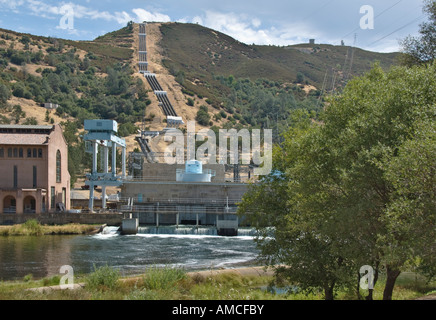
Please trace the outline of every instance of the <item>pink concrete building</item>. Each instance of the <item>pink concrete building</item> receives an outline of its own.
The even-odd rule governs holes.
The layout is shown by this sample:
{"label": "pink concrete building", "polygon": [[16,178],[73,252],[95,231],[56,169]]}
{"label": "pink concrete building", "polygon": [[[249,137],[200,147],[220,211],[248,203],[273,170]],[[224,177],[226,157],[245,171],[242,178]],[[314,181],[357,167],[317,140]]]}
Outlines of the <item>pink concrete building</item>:
{"label": "pink concrete building", "polygon": [[24,221],[30,216],[70,209],[70,175],[68,171],[68,146],[59,125],[46,126],[0,125],[0,221]]}

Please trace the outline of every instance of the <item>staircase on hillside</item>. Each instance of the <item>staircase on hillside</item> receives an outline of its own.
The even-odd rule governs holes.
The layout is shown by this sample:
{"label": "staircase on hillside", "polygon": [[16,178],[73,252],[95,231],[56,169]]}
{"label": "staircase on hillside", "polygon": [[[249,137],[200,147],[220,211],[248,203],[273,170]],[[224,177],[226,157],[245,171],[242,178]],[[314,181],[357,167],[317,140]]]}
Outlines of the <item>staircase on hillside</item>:
{"label": "staircase on hillside", "polygon": [[142,73],[147,80],[150,86],[154,92],[159,102],[159,106],[161,107],[163,112],[167,118],[168,127],[177,127],[180,125],[184,124],[182,118],[178,116],[169,99],[166,91],[164,91],[159,82],[155,74],[148,71],[148,67],[146,45],[146,23],[139,24],[139,58],[138,62],[139,66],[139,72]]}
{"label": "staircase on hillside", "polygon": [[[157,98],[160,106],[167,120],[167,127],[163,129],[163,131],[178,127],[184,123],[181,117],[178,116],[168,97],[167,92],[163,90],[155,74],[150,72],[148,69],[147,55],[146,40],[146,23],[141,23],[139,26],[139,55],[138,60],[139,72],[144,75]],[[151,163],[157,162],[155,155],[149,143],[149,139],[159,136],[160,132],[154,131],[141,131],[141,133],[136,139],[146,160]]]}

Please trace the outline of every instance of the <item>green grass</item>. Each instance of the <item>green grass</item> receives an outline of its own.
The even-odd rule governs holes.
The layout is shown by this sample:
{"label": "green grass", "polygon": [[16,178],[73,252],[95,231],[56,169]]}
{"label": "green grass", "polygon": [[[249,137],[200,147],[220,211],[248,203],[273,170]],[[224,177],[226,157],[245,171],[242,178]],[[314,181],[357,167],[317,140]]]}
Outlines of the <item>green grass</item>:
{"label": "green grass", "polygon": [[[57,285],[61,279],[57,276],[34,281],[31,275],[24,277],[22,281],[16,281],[0,282],[0,300],[123,300],[323,300],[323,292],[318,292],[306,294],[297,290],[282,294],[276,294],[267,289],[268,286],[274,285],[273,276],[243,276],[233,272],[206,276],[198,273],[188,274],[182,269],[166,267],[162,268],[154,267],[148,268],[142,276],[131,278],[121,279],[118,271],[106,266],[94,269],[92,274],[77,277],[75,283],[85,282],[85,288],[74,290],[53,291],[44,293],[33,292],[25,289],[44,286]],[[428,283],[425,278],[414,273],[405,273],[399,276],[394,292],[393,300],[412,300],[436,292],[436,281]],[[341,291],[336,294],[336,300],[356,300],[355,292]],[[375,287],[374,300],[382,300],[384,281],[382,276]],[[367,293],[361,290],[361,294],[364,298]],[[287,285],[282,282],[281,286]]]}
{"label": "green grass", "polygon": [[185,279],[186,275],[184,269],[164,267],[166,268],[150,267],[146,272],[143,278],[144,287],[150,290],[167,290],[175,286],[181,280]]}
{"label": "green grass", "polygon": [[120,275],[119,271],[108,266],[104,266],[97,268],[94,264],[94,271],[86,277],[85,282],[87,289],[93,291],[102,291],[113,290],[116,288]]}
{"label": "green grass", "polygon": [[24,223],[11,226],[0,226],[0,236],[32,236],[55,235],[67,235],[86,234],[95,231],[97,226],[93,225],[70,224],[64,225],[55,225],[51,226],[47,225],[42,225],[35,219],[30,219]]}

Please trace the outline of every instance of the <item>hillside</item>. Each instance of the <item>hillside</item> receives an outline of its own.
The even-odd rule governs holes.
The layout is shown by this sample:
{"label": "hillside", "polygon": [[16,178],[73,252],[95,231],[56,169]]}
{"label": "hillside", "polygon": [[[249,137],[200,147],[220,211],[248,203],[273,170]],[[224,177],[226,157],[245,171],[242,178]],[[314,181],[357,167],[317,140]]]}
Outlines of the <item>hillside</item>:
{"label": "hillside", "polygon": [[[334,78],[333,70],[336,75],[335,87],[340,88],[344,83],[345,78],[363,74],[369,70],[374,62],[379,61],[382,67],[386,69],[395,64],[398,54],[393,52],[389,54],[370,52],[355,48],[344,46],[337,46],[318,44],[313,45],[305,44],[284,47],[247,45],[219,32],[194,24],[168,23],[159,26],[163,36],[160,44],[165,57],[163,64],[176,76],[180,73],[184,73],[185,79],[190,80],[184,85],[190,90],[204,94],[208,93],[214,95],[220,92],[228,93],[213,76],[228,76],[232,75],[236,78],[247,78],[251,80],[264,79],[286,83],[300,82],[307,83],[321,90],[327,71],[328,79]],[[353,62],[350,70],[350,62],[353,55]],[[329,89],[333,84],[330,80],[328,84]]]}
{"label": "hillside", "polygon": [[[196,120],[199,128],[210,127],[214,130],[221,128],[274,128],[274,140],[289,126],[290,116],[294,110],[305,108],[315,118],[323,106],[323,95],[333,90],[339,92],[346,80],[369,70],[375,61],[379,61],[383,68],[388,68],[396,62],[397,54],[380,54],[343,46],[317,45],[306,44],[284,47],[246,45],[219,32],[195,24],[167,23],[152,23],[147,25],[147,47],[150,71],[155,73],[178,113],[185,121]],[[138,48],[138,25],[129,23],[126,27],[97,38],[93,41],[75,41],[37,36],[0,29],[0,123],[35,124],[62,123],[70,148],[71,176],[82,174],[84,168],[89,167],[89,157],[83,153],[83,141],[79,138],[84,119],[97,118],[113,119],[119,121],[120,135],[126,137],[129,152],[138,147],[134,139],[138,129],[143,126],[150,130],[160,130],[166,126],[164,117],[157,100],[144,78],[138,72],[137,64]],[[47,101],[61,106],[55,111],[48,111],[40,106]],[[350,69],[351,55],[354,62]]]}

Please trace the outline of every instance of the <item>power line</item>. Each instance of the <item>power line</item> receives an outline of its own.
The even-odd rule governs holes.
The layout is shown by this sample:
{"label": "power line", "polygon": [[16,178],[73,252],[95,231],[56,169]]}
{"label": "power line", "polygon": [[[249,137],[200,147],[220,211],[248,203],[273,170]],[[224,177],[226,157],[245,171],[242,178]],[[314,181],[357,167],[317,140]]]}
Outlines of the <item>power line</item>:
{"label": "power line", "polygon": [[403,1],[404,0],[401,0],[399,1],[390,7],[386,9],[376,16],[375,15],[375,19],[382,15],[386,12],[388,11]]}
{"label": "power line", "polygon": [[[408,12],[400,17],[395,19],[395,21],[399,21],[401,22],[403,21],[410,16],[410,12],[412,11],[408,11]],[[373,38],[375,38],[383,33],[387,28],[381,28],[379,27],[377,28],[379,31],[373,35]],[[417,7],[412,10],[414,10],[420,7],[421,6],[417,6]],[[389,24],[392,25],[392,24],[393,23]]]}
{"label": "power line", "polygon": [[[396,6],[404,0],[401,0],[397,2],[380,13],[376,16],[373,18],[376,19],[382,15]],[[356,28],[352,31],[346,35],[341,38],[345,38],[354,33],[360,29],[360,26]]]}
{"label": "power line", "polygon": [[423,15],[406,24],[383,37],[369,44],[368,46],[371,46],[376,43],[380,41],[385,39],[386,38],[399,31],[417,22],[425,17],[425,15]]}

